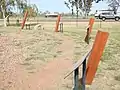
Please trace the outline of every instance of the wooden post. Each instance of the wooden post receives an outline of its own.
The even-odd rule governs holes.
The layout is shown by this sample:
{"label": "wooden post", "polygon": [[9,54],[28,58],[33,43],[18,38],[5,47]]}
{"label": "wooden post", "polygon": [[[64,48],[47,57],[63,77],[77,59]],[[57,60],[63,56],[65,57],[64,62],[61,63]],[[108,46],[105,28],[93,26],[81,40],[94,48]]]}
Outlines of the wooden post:
{"label": "wooden post", "polygon": [[60,32],[64,33],[63,32],[63,23],[60,23]]}
{"label": "wooden post", "polygon": [[91,84],[92,84],[93,79],[95,75],[98,65],[100,61],[100,59],[101,57],[106,43],[109,35],[109,33],[107,32],[98,31],[97,35],[96,36],[95,42],[94,43],[93,48],[89,57],[87,65],[86,74],[86,84],[90,85]]}
{"label": "wooden post", "polygon": [[94,18],[90,18],[89,23],[89,32],[91,33],[94,22]]}
{"label": "wooden post", "polygon": [[23,30],[26,20],[28,15],[28,11],[26,11],[24,17],[22,24],[21,30],[22,28]]}
{"label": "wooden post", "polygon": [[87,28],[87,32],[84,40],[85,40],[86,43],[89,44],[90,37],[91,31],[92,33],[92,29],[94,22],[94,18],[90,18],[88,27]]}
{"label": "wooden post", "polygon": [[74,72],[74,89],[72,90],[78,90],[79,88],[79,81],[78,83],[79,79],[79,67],[75,69]]}
{"label": "wooden post", "polygon": [[60,32],[58,30],[61,17],[61,15],[58,15],[57,21],[56,24],[55,32]]}
{"label": "wooden post", "polygon": [[86,72],[86,57],[83,63],[82,76],[82,90],[83,90],[87,89],[85,87],[86,82],[85,84]]}
{"label": "wooden post", "polygon": [[86,34],[85,41],[88,45],[89,44],[90,36],[90,32],[88,27],[87,29],[87,33]]}

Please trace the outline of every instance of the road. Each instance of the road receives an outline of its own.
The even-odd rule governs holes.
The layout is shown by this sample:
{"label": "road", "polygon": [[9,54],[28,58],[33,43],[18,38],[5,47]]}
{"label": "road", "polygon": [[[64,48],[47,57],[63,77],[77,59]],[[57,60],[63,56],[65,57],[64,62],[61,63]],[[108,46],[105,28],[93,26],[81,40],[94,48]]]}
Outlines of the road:
{"label": "road", "polygon": [[[35,22],[33,23],[42,22],[56,22],[57,18],[31,18],[33,19],[29,19],[28,22]],[[61,22],[89,22],[89,19],[83,19],[69,18],[61,18]],[[104,22],[120,22],[120,21],[110,20],[103,21],[98,19],[95,19],[95,22],[101,22],[99,21]],[[12,18],[10,18],[10,23],[16,23],[16,20],[18,19]],[[0,24],[3,24],[3,19],[0,19]],[[22,22],[22,19],[19,21]]]}

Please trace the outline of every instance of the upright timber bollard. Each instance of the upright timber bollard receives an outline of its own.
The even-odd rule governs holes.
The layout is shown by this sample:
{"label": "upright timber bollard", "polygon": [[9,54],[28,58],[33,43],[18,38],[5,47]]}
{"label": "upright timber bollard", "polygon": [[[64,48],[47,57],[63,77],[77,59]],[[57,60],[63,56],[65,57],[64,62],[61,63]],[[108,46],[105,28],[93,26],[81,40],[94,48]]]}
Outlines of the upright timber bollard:
{"label": "upright timber bollard", "polygon": [[[73,71],[74,73],[74,89],[72,90],[79,90],[78,83],[79,85],[79,81],[80,82],[82,86],[82,90],[86,90],[85,84],[86,85],[91,85],[96,73],[100,60],[101,57],[107,41],[108,39],[109,33],[107,32],[98,31],[93,45],[91,49],[85,54],[86,55],[81,58],[83,59],[78,60],[78,62],[74,64],[73,68],[70,73],[68,73],[65,77],[65,78],[69,76]],[[79,74],[79,68],[82,64],[82,78],[79,80],[78,81],[79,76],[78,78]],[[88,63],[87,61],[88,59]]]}
{"label": "upright timber bollard", "polygon": [[61,17],[61,15],[58,15],[58,17],[56,23],[55,32],[60,32],[58,30]]}
{"label": "upright timber bollard", "polygon": [[91,33],[94,22],[95,21],[94,18],[90,18],[89,23],[89,32]]}
{"label": "upright timber bollard", "polygon": [[98,66],[100,61],[100,59],[104,50],[106,44],[109,34],[108,32],[97,31],[99,32],[97,33],[95,41],[93,45],[93,48],[90,55],[87,63],[86,76],[86,84],[91,85],[93,80]]}
{"label": "upright timber bollard", "polygon": [[22,24],[21,30],[22,28],[23,30],[26,20],[28,15],[28,11],[26,11],[24,17]]}
{"label": "upright timber bollard", "polygon": [[92,29],[94,22],[94,18],[90,18],[88,27],[87,28],[87,32],[85,37],[85,41],[88,45],[89,43],[90,37],[91,31],[92,33]]}
{"label": "upright timber bollard", "polygon": [[63,23],[60,23],[60,32],[64,33],[63,32]]}

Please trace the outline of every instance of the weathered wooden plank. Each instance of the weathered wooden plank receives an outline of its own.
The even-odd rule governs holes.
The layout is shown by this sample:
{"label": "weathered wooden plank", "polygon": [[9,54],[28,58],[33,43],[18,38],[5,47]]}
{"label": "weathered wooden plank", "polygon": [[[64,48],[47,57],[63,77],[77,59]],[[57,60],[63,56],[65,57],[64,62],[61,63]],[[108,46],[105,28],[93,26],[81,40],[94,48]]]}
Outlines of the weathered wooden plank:
{"label": "weathered wooden plank", "polygon": [[23,30],[26,20],[28,15],[28,11],[26,11],[24,17],[22,24],[21,30],[22,28]]}
{"label": "weathered wooden plank", "polygon": [[105,46],[109,35],[109,33],[107,32],[98,31],[97,36],[96,34],[96,38],[94,42],[93,48],[89,57],[87,65],[86,74],[86,84],[90,85],[90,83],[91,85],[94,78],[98,65],[103,52]]}
{"label": "weathered wooden plank", "polygon": [[89,32],[91,33],[94,22],[95,21],[94,18],[90,18],[89,23]]}
{"label": "weathered wooden plank", "polygon": [[61,17],[61,15],[58,15],[57,22],[56,23],[55,32],[60,32],[58,30]]}
{"label": "weathered wooden plank", "polygon": [[90,36],[91,31],[92,33],[92,29],[94,22],[94,18],[90,18],[88,27],[86,28],[87,32],[84,40],[85,40],[86,43],[89,44]]}

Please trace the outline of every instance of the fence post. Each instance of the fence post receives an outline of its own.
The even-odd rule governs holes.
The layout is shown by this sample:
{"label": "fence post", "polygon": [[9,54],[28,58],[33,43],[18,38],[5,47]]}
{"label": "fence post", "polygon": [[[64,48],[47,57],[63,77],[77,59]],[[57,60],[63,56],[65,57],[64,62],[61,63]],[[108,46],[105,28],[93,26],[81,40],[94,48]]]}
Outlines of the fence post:
{"label": "fence post", "polygon": [[60,23],[60,32],[64,33],[63,32],[63,23]]}
{"label": "fence post", "polygon": [[57,22],[56,23],[55,32],[60,32],[58,30],[61,17],[61,15],[58,15]]}
{"label": "fence post", "polygon": [[72,90],[78,90],[79,86],[79,82],[78,84],[79,78],[79,67],[75,69],[74,72],[74,89]]}
{"label": "fence post", "polygon": [[28,11],[26,11],[24,17],[22,24],[21,30],[22,28],[23,30],[26,20],[28,15]]}
{"label": "fence post", "polygon": [[106,43],[109,35],[109,33],[107,32],[98,31],[98,32],[95,39],[93,46],[93,48],[90,55],[87,63],[86,76],[86,84],[91,85],[95,75],[97,68],[99,64],[100,60],[101,57]]}
{"label": "fence post", "polygon": [[83,63],[82,76],[82,90],[83,90],[87,89],[85,88],[85,84],[86,72],[86,57]]}

